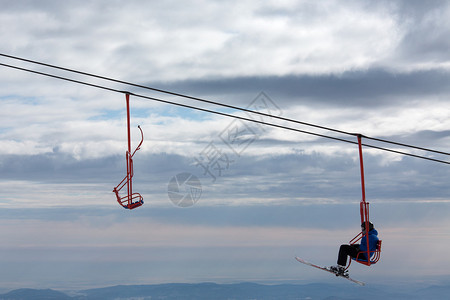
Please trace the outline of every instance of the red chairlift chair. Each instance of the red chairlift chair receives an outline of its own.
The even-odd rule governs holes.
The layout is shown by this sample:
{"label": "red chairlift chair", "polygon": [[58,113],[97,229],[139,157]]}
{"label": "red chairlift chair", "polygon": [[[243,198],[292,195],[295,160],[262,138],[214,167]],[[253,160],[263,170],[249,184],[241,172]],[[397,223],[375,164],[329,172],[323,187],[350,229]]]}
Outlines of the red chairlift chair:
{"label": "red chairlift chair", "polygon": [[[367,251],[361,251],[358,253],[356,258],[352,258],[346,268],[347,269],[349,268],[352,260],[362,264],[368,266],[375,264],[379,261],[381,254],[381,248],[382,240],[378,240],[375,250],[370,251],[369,244],[369,230],[366,230],[365,234],[361,232],[354,237],[349,243],[351,245],[355,244],[362,239],[364,235],[365,235],[367,244],[366,247]],[[361,135],[357,135],[358,141],[360,162],[361,178],[362,195],[362,199],[360,205],[361,224],[365,223],[365,228],[368,229],[369,227],[369,204],[365,198],[365,183],[364,176],[363,157],[362,150]]]}
{"label": "red chairlift chair", "polygon": [[[133,193],[132,188],[132,179],[134,174],[133,165],[133,157],[137,150],[139,150],[143,142],[144,138],[143,132],[140,126],[138,127],[141,133],[141,140],[139,144],[136,148],[132,154],[131,151],[131,145],[130,122],[130,112],[129,99],[129,95],[127,92],[126,96],[127,114],[127,122],[128,144],[128,151],[126,152],[126,156],[127,174],[124,178],[113,190],[116,195],[117,200],[120,205],[126,209],[133,209],[142,205],[143,205],[143,197],[138,193]],[[118,193],[127,185],[127,194],[123,196]]]}

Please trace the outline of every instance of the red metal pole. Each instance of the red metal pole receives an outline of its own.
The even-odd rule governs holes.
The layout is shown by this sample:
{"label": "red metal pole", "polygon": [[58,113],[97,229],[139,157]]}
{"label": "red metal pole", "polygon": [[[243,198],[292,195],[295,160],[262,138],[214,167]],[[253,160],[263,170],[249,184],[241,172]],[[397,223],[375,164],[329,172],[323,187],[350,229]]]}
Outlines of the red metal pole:
{"label": "red metal pole", "polygon": [[127,114],[127,125],[128,143],[128,152],[131,153],[131,143],[130,126],[130,111],[129,98],[129,94],[126,94],[126,98]]}
{"label": "red metal pole", "polygon": [[127,161],[127,184],[128,200],[128,204],[131,205],[132,201],[131,197],[132,193],[132,176],[131,145],[130,114],[129,95],[127,92],[126,97],[127,118],[127,127],[128,145],[128,149],[126,157]]}
{"label": "red metal pole", "polygon": [[361,135],[357,135],[358,140],[359,152],[360,161],[361,181],[362,195],[362,199],[360,205],[361,220],[361,224],[364,223],[365,225],[365,232],[367,252],[366,251],[367,261],[368,265],[370,265],[370,259],[369,236],[369,203],[366,202],[365,187],[364,171],[363,160],[362,144],[361,139]]}
{"label": "red metal pole", "polygon": [[357,136],[358,140],[359,151],[360,163],[361,179],[362,197],[362,202],[365,203],[365,189],[364,174],[363,157],[361,139],[361,135],[359,135]]}

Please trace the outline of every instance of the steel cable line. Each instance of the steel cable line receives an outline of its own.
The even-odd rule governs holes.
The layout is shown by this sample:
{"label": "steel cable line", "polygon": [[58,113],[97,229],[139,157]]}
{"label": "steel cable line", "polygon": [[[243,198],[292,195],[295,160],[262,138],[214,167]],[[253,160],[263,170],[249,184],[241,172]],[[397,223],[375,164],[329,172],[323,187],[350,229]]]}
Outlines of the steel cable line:
{"label": "steel cable line", "polygon": [[[47,73],[11,65],[2,63],[0,65],[6,67],[13,69],[27,72],[48,77],[88,86],[113,92],[132,95],[136,97],[158,102],[206,112],[219,115],[242,120],[256,123],[273,127],[297,132],[315,136],[335,140],[352,144],[358,144],[357,142],[348,140],[341,138],[325,135],[281,125],[266,122],[244,117],[229,114],[208,109],[185,104],[175,102],[125,91],[91,83],[69,78]],[[422,159],[446,164],[450,164],[450,162],[419,155],[377,146],[368,144],[362,144],[363,146],[389,152]],[[355,136],[360,134],[351,134]]]}
{"label": "steel cable line", "polygon": [[289,127],[252,119],[229,114],[208,109],[202,108],[180,103],[174,102],[167,100],[151,97],[130,92],[116,89],[104,86],[77,80],[42,72],[19,67],[6,64],[0,63],[0,66],[3,66],[18,70],[24,71],[53,78],[97,88],[119,93],[129,94],[137,97],[159,102],[197,110],[243,120],[257,123],[270,126],[298,132],[317,136],[336,140],[349,143],[356,144],[358,143],[351,141],[335,137],[328,136],[316,133],[306,131]]}
{"label": "steel cable line", "polygon": [[174,96],[185,98],[201,102],[220,106],[250,113],[273,118],[285,121],[321,129],[330,131],[346,135],[358,136],[359,135],[367,139],[385,143],[393,144],[399,146],[445,155],[450,155],[450,153],[427,148],[417,146],[403,143],[396,142],[384,139],[376,138],[355,133],[345,131],[301,121],[296,120],[279,116],[274,116],[269,114],[235,106],[227,104],[209,100],[173,92],[165,90],[142,85],[94,74],[58,66],[37,61],[19,57],[0,53],[1,56],[30,63],[44,66],[78,74],[104,80],[122,84],[145,89],[167,94]]}

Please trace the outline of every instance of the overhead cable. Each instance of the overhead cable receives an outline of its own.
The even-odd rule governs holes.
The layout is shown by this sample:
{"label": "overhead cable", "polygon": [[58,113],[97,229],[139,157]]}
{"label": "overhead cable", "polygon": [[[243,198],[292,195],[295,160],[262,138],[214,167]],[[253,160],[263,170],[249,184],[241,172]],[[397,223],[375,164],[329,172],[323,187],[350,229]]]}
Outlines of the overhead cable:
{"label": "overhead cable", "polygon": [[122,84],[145,89],[174,96],[180,97],[201,102],[215,105],[250,113],[294,123],[325,130],[347,135],[355,136],[360,135],[367,139],[385,143],[393,144],[399,146],[445,155],[450,155],[450,153],[442,151],[417,146],[368,136],[332,128],[288,118],[276,116],[261,112],[239,107],[232,105],[210,100],[200,98],[174,92],[125,81],[99,75],[59,66],[19,57],[0,53],[1,56],[47,67],[57,69],[82,75],[104,80]]}
{"label": "overhead cable", "polygon": [[[210,113],[228,117],[242,120],[256,123],[277,128],[283,129],[320,137],[339,141],[353,144],[357,144],[357,142],[308,131],[276,124],[239,116],[190,105],[184,104],[162,99],[121,90],[105,86],[74,79],[38,71],[25,68],[2,63],[0,65],[6,67],[39,75],[62,80],[74,83],[110,91],[112,92],[128,94],[145,99],[178,106]],[[362,144],[363,146],[376,149],[390,152],[403,155],[427,160],[446,164],[450,164],[450,162],[428,157],[391,149],[368,144]],[[351,134],[355,136],[359,134]]]}

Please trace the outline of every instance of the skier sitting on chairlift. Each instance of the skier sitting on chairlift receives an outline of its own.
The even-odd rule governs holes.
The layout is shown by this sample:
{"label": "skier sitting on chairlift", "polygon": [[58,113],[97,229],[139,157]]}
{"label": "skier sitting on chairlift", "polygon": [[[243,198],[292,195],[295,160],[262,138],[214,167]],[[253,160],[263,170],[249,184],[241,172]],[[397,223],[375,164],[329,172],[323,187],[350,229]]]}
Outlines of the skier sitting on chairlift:
{"label": "skier sitting on chairlift", "polygon": [[[344,244],[340,246],[337,263],[337,265],[330,267],[330,270],[341,276],[345,276],[346,272],[347,258],[349,256],[354,259],[357,259],[362,261],[366,261],[371,258],[366,258],[367,248],[367,244],[365,226],[365,221],[361,225],[362,234],[361,243],[359,244]],[[369,221],[369,230],[368,234],[369,240],[369,250],[372,256],[377,247],[378,240],[378,233],[373,224]]]}

